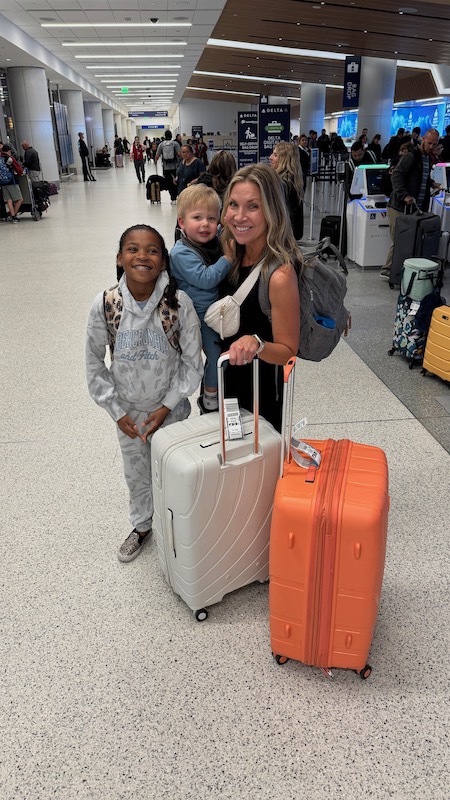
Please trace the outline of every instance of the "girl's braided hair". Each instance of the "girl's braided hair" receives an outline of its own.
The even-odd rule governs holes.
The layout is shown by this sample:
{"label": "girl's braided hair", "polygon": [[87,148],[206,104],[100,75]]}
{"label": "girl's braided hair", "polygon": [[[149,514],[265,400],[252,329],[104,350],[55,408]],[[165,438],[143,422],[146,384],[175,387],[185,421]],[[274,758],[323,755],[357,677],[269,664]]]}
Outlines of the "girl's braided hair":
{"label": "girl's braided hair", "polygon": [[[179,303],[177,297],[177,292],[178,286],[175,279],[170,273],[170,261],[168,252],[163,238],[159,232],[154,228],[146,224],[137,224],[126,229],[122,235],[119,242],[119,253],[121,253],[125,243],[126,238],[132,231],[143,230],[155,235],[159,241],[162,253],[162,257],[165,263],[165,268],[169,276],[169,281],[165,289],[163,297],[166,303],[171,309],[175,310],[179,308]],[[123,268],[117,265],[117,280],[119,281],[124,272]]]}

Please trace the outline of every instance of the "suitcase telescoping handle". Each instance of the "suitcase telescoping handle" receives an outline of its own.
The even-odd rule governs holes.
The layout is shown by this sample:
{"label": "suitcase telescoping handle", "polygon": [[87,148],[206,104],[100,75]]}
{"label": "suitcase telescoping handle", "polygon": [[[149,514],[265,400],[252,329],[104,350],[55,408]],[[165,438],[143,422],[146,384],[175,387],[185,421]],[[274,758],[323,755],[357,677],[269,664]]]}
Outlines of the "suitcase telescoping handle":
{"label": "suitcase telescoping handle", "polygon": [[[225,423],[224,384],[224,370],[223,365],[229,361],[229,351],[221,355],[218,360],[218,397],[220,424],[221,457],[222,461],[222,466],[226,464]],[[256,356],[253,360],[253,367],[252,371],[253,379],[253,417],[254,421],[253,438],[253,452],[256,456],[259,451],[259,361]]]}
{"label": "suitcase telescoping handle", "polygon": [[321,454],[310,445],[293,437],[293,416],[294,382],[296,358],[292,357],[288,361],[284,367],[284,382],[281,435],[281,444],[279,478],[283,478],[285,462],[289,464],[292,458],[298,464],[303,467],[315,470],[320,466],[321,460]]}
{"label": "suitcase telescoping handle", "polygon": [[294,384],[296,358],[293,357],[289,359],[284,367],[284,372],[283,377],[284,381],[281,432],[280,472],[279,472],[280,478],[283,477],[285,457],[290,461],[290,444],[292,436],[293,418]]}

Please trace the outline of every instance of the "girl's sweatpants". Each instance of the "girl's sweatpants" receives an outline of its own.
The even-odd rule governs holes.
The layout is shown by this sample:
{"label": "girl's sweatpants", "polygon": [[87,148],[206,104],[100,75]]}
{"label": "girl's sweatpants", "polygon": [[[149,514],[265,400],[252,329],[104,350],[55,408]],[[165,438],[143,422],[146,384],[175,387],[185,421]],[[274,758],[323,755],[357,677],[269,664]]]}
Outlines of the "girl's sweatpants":
{"label": "girl's sweatpants", "polygon": [[[132,527],[141,533],[150,530],[152,522],[153,512],[151,457],[151,436],[145,443],[138,437],[131,439],[117,427],[123,462],[125,479],[129,490],[129,516]],[[180,402],[170,413],[163,424],[165,426],[176,421],[186,419],[190,412],[190,404],[187,399]],[[137,411],[130,408],[127,413],[137,425],[139,430],[142,430],[141,424],[148,416],[148,412]]]}

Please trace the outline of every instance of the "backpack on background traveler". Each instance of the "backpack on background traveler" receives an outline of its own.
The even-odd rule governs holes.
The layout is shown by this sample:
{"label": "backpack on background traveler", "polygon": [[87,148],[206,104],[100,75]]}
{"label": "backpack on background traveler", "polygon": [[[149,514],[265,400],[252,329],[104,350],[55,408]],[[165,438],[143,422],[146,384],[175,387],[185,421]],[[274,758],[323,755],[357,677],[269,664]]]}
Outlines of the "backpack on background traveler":
{"label": "backpack on background traveler", "polygon": [[[329,244],[329,239],[324,239],[312,253],[304,254],[303,264],[298,277],[300,297],[300,337],[298,355],[302,359],[318,362],[329,356],[339,342],[342,334],[346,335],[351,325],[351,315],[343,303],[347,291],[346,278],[343,266],[341,272],[329,266],[322,260],[321,255]],[[268,286],[270,277],[277,267],[273,264],[269,269],[267,281],[260,281],[259,290],[259,300],[262,311],[271,319]]]}
{"label": "backpack on background traveler", "polygon": [[172,162],[176,160],[174,141],[168,140],[163,143],[162,150],[163,163]]}
{"label": "backpack on background traveler", "polygon": [[14,176],[12,172],[7,165],[3,157],[0,157],[0,186],[10,185],[15,183]]}

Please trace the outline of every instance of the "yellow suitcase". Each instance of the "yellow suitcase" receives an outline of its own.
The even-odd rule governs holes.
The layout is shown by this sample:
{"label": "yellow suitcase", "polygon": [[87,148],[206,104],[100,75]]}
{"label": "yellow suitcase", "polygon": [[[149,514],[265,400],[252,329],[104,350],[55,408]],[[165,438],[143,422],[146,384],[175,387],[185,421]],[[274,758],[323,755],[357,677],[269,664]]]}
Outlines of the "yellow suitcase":
{"label": "yellow suitcase", "polygon": [[423,363],[423,375],[427,371],[436,375],[446,381],[450,381],[450,306],[443,305],[435,309],[433,313],[427,339]]}

